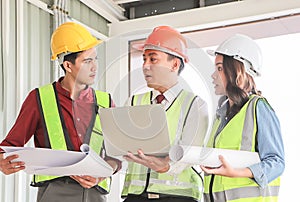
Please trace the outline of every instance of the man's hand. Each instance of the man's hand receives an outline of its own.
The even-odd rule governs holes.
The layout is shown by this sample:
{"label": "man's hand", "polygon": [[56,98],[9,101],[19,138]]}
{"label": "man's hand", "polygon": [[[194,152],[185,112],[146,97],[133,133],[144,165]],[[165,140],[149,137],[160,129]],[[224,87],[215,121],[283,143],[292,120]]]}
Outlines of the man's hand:
{"label": "man's hand", "polygon": [[101,177],[97,178],[90,176],[84,175],[86,176],[73,176],[75,175],[71,176],[70,177],[79,183],[82,187],[87,188],[91,188],[97,185],[97,184],[105,179],[105,177]]}
{"label": "man's hand", "polygon": [[168,171],[170,167],[169,162],[169,156],[163,157],[158,157],[147,155],[144,154],[142,150],[138,150],[138,155],[135,155],[130,152],[125,156],[122,157],[128,161],[138,163],[143,165],[159,173],[164,173]]}
{"label": "man's hand", "polygon": [[18,158],[18,155],[13,155],[9,156],[6,158],[3,157],[3,153],[1,153],[0,156],[0,171],[4,173],[6,175],[12,174],[24,169],[25,169],[25,163],[23,162],[12,162],[13,160]]}

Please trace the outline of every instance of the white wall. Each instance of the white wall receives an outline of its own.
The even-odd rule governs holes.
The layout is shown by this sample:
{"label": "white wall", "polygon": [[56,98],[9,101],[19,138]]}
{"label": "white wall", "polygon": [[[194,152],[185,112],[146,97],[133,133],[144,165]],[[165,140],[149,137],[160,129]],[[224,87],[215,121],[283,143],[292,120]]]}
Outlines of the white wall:
{"label": "white wall", "polygon": [[300,180],[300,176],[298,174],[299,145],[297,144],[300,142],[299,129],[298,125],[299,121],[300,108],[298,106],[299,94],[298,96],[299,88],[299,80],[300,70],[298,62],[299,57],[300,33],[296,34],[293,34],[257,40],[262,49],[264,62],[262,72],[262,76],[257,83],[258,87],[262,90],[263,94],[268,100],[273,107],[278,116],[281,123],[282,134],[285,148],[285,156],[286,168],[281,179],[280,202],[289,201],[294,201],[298,190],[298,186],[291,186],[292,183]]}

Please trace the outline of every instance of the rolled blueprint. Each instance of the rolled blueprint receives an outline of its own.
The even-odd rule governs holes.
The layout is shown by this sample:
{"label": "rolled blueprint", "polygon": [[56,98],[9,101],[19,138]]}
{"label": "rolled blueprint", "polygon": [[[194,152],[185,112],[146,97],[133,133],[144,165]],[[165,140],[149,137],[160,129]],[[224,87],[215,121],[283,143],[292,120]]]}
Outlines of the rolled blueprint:
{"label": "rolled blueprint", "polygon": [[113,175],[113,170],[111,166],[103,159],[97,154],[87,145],[83,144],[81,147],[81,152],[74,151],[58,150],[54,150],[46,148],[20,147],[0,146],[5,152],[5,157],[18,153],[19,157],[13,161],[21,161],[25,162],[25,167],[24,171],[28,174],[36,174],[58,176],[81,175],[88,175],[96,177],[107,177]]}
{"label": "rolled blueprint", "polygon": [[253,164],[259,163],[260,159],[258,153],[256,152],[243,151],[226,149],[212,148],[205,147],[189,146],[179,145],[175,145],[171,147],[169,154],[170,159],[174,162],[181,162],[186,164],[195,165],[202,165],[208,167],[217,167],[221,166],[221,162],[219,159],[219,155],[222,155],[225,159],[232,167],[236,168],[240,168],[247,167]]}

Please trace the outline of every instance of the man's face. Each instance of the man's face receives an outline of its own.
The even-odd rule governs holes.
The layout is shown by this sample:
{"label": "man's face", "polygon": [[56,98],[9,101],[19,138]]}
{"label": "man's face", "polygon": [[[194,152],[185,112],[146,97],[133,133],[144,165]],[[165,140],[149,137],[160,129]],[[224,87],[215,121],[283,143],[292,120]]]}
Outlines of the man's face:
{"label": "man's face", "polygon": [[77,84],[91,85],[94,83],[97,71],[97,53],[95,48],[92,48],[85,51],[84,51],[78,55],[75,61],[75,65],[73,65],[72,72]]}
{"label": "man's face", "polygon": [[169,86],[170,82],[173,82],[172,78],[176,72],[174,72],[174,61],[175,59],[168,61],[168,54],[165,53],[160,51],[154,50],[145,50],[143,56],[143,71],[145,79],[147,83],[147,86],[151,88],[158,89],[161,87],[164,87]]}

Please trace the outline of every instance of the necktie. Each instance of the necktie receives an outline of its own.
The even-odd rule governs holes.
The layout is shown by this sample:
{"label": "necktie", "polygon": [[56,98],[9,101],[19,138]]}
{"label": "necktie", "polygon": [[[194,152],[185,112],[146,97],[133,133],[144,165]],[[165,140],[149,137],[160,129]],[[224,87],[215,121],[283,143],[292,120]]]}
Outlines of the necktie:
{"label": "necktie", "polygon": [[160,104],[165,98],[166,97],[162,94],[159,94],[156,98],[157,104]]}

